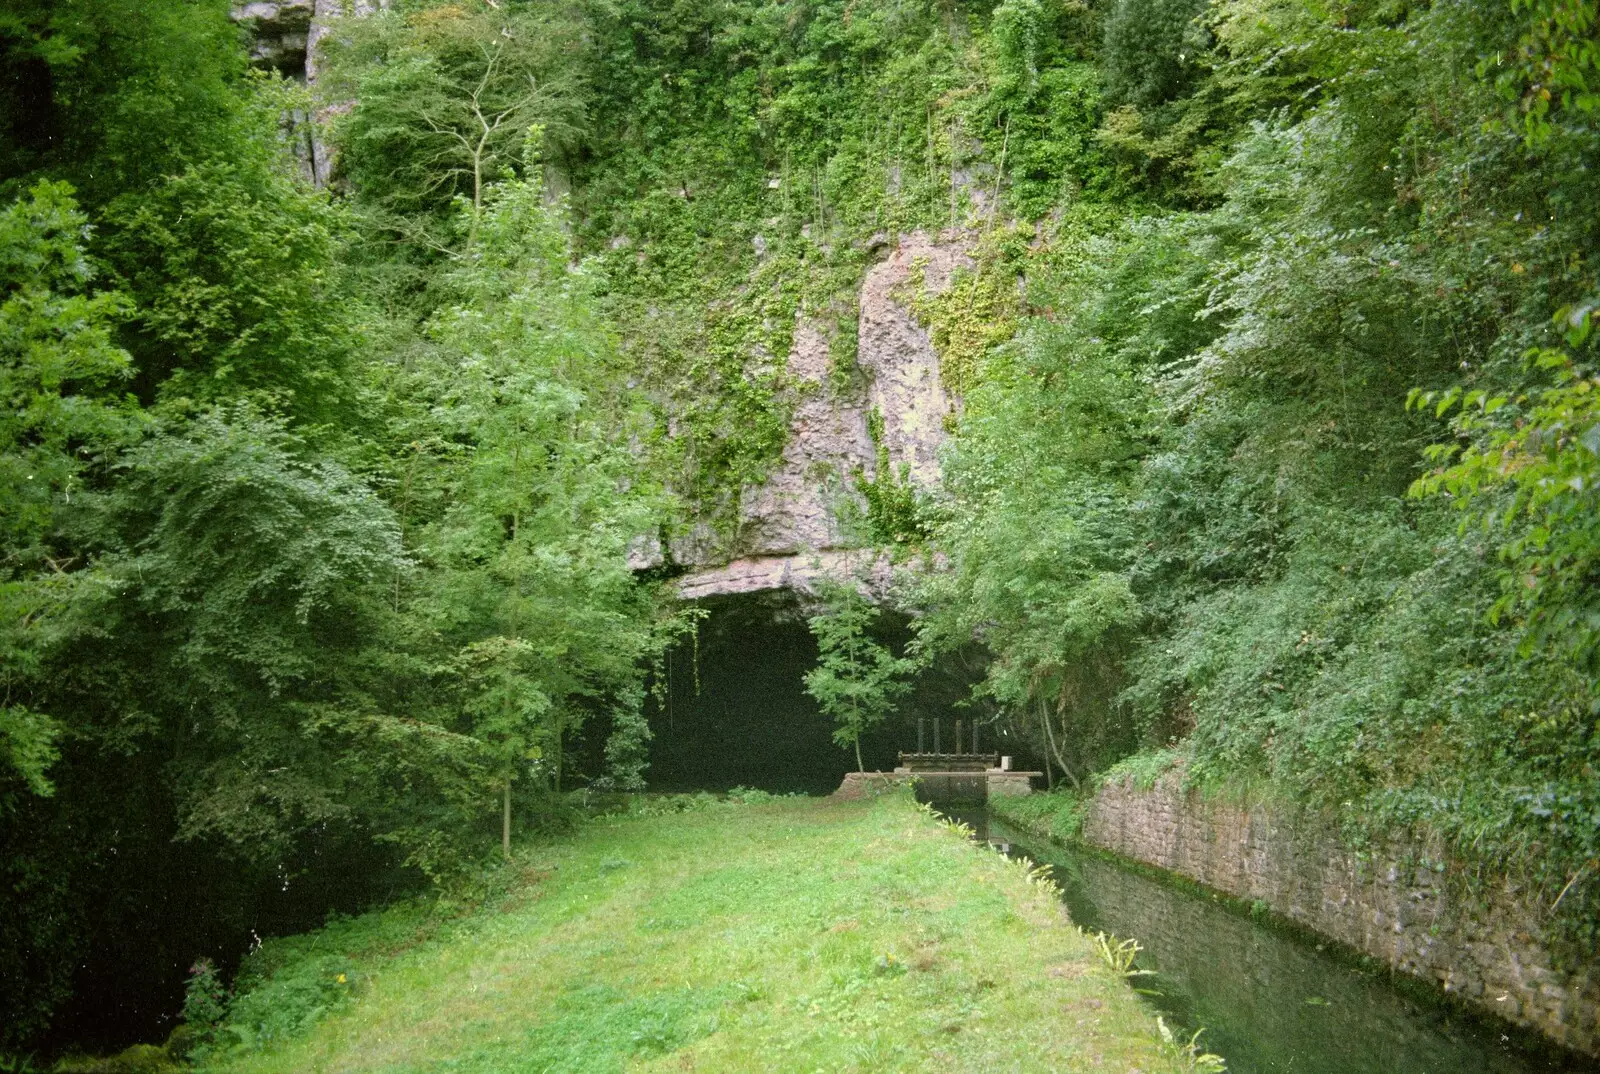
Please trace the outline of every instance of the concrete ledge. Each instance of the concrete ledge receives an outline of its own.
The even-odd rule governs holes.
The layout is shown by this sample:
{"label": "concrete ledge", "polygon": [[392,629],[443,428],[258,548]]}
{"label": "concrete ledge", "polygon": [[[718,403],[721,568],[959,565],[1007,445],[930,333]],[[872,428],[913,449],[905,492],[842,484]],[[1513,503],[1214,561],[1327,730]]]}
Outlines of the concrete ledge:
{"label": "concrete ledge", "polygon": [[1005,770],[994,768],[983,771],[918,772],[898,767],[894,772],[847,773],[832,797],[842,800],[854,800],[872,796],[900,786],[914,785],[919,799],[925,801],[984,801],[989,796],[1020,796],[1032,793],[1032,779],[1042,777],[1043,773]]}
{"label": "concrete ledge", "polygon": [[839,788],[833,793],[832,797],[839,800],[858,800],[876,796],[896,788],[909,785],[912,777],[908,774],[874,772],[868,773],[851,772],[846,774]]}
{"label": "concrete ledge", "polygon": [[989,796],[997,797],[1024,796],[1032,793],[1032,778],[1043,778],[1043,772],[1033,772],[1002,770],[990,770],[987,774],[987,792]]}

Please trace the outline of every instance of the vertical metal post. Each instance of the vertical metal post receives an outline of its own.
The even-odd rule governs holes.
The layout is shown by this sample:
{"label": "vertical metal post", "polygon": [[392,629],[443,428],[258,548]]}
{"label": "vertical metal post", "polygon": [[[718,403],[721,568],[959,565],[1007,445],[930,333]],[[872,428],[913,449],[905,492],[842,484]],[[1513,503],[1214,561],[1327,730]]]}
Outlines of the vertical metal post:
{"label": "vertical metal post", "polygon": [[962,752],[962,720],[955,720],[955,736],[954,753],[959,754]]}
{"label": "vertical metal post", "polygon": [[917,748],[916,752],[920,754],[924,752],[925,729],[925,719],[919,717],[917,724]]}
{"label": "vertical metal post", "polygon": [[971,734],[971,750],[973,754],[979,753],[979,727],[978,722],[974,721]]}
{"label": "vertical metal post", "polygon": [[933,751],[936,755],[941,752],[940,745],[940,732],[942,720],[936,717],[933,722]]}

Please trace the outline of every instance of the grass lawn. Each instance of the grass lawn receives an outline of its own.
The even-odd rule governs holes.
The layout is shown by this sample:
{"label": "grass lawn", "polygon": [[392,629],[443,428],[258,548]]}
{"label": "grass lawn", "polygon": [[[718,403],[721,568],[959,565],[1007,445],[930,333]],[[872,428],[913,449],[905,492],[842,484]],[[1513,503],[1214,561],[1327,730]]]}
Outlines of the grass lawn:
{"label": "grass lawn", "polygon": [[1022,867],[974,844],[899,796],[855,803],[809,800],[707,805],[676,814],[599,820],[568,839],[528,849],[519,859],[522,874],[503,901],[445,926],[429,925],[423,909],[399,908],[270,945],[264,958],[279,968],[235,1007],[234,1032],[247,1044],[211,1057],[204,1069],[216,1072],[564,1072],[964,1071],[1153,1072],[1186,1069],[1131,990],[1069,922],[1047,886],[1030,881]]}

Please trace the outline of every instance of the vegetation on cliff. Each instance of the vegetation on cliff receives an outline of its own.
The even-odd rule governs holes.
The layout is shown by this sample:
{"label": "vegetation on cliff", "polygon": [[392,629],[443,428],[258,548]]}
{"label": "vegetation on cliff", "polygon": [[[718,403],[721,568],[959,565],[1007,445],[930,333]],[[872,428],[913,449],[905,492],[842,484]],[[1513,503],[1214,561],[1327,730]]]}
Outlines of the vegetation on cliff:
{"label": "vegetation on cliff", "polygon": [[1073,780],[1137,748],[1181,747],[1197,780],[1268,779],[1277,790],[1339,812],[1359,832],[1412,825],[1445,834],[1473,870],[1513,870],[1536,880],[1572,957],[1594,950],[1600,894],[1600,751],[1590,624],[1592,523],[1593,274],[1596,129],[1589,6],[1509,10],[1499,4],[1341,10],[1218,3],[1188,22],[1165,75],[1129,54],[1118,23],[1138,5],[1120,5],[1105,21],[1102,145],[1155,204],[1066,208],[1025,256],[1028,314],[1013,342],[989,352],[945,465],[945,495],[933,505],[934,540],[953,568],[925,586],[924,636],[937,644],[981,638],[994,654],[985,692]]}

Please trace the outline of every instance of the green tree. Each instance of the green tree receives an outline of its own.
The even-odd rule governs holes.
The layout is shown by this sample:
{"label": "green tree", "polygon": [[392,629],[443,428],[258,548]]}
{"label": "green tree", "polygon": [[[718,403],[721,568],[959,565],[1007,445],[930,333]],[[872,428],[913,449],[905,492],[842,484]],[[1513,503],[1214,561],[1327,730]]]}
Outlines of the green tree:
{"label": "green tree", "polygon": [[1205,27],[1197,21],[1205,6],[1192,0],[1118,0],[1105,15],[1102,57],[1107,102],[1112,105],[1130,104],[1142,110],[1151,110],[1178,97],[1188,88],[1200,70],[1209,42]]}
{"label": "green tree", "polygon": [[236,133],[236,120],[251,97],[242,80],[248,63],[227,0],[10,0],[0,18],[0,182],[40,172],[72,181],[92,209],[210,156]]}
{"label": "green tree", "polygon": [[859,772],[864,770],[860,748],[860,737],[888,717],[911,686],[909,677],[917,665],[912,658],[899,657],[872,636],[871,629],[879,615],[878,607],[852,583],[824,582],[817,589],[825,610],[807,620],[819,648],[819,663],[804,676],[805,690],[835,722],[834,740],[839,746],[853,748]]}
{"label": "green tree", "polygon": [[502,841],[509,846],[511,787],[520,773],[531,773],[534,795],[563,790],[567,740],[591,715],[609,715],[619,736],[612,751],[613,778],[629,784],[637,780],[636,760],[622,744],[636,740],[643,674],[675,627],[649,586],[635,581],[626,559],[630,540],[656,530],[666,501],[646,475],[637,446],[649,420],[629,393],[612,391],[617,342],[596,314],[588,271],[572,265],[559,211],[545,205],[536,167],[527,179],[498,183],[485,201],[478,243],[440,283],[449,300],[428,321],[423,353],[391,373],[407,399],[394,432],[413,449],[400,480],[402,503],[427,569],[415,580],[414,607],[448,642],[470,734],[488,750],[502,808]]}
{"label": "green tree", "polygon": [[1039,271],[1035,299],[1072,314],[1057,323],[1038,317],[987,359],[985,377],[968,398],[966,412],[945,457],[945,482],[929,513],[946,568],[927,573],[915,597],[919,643],[929,652],[951,653],[977,643],[989,655],[979,693],[997,703],[1009,729],[1073,782],[1127,750],[1136,739],[1114,702],[1124,683],[1120,670],[1145,611],[1130,573],[1138,531],[1132,515],[1133,485],[1152,430],[1154,402],[1142,368],[1199,339],[1182,283],[1149,277],[1189,266],[1173,229],[1111,228],[1079,222],[1056,235],[1058,262]]}
{"label": "green tree", "polygon": [[585,37],[575,9],[539,4],[503,10],[499,4],[436,5],[415,13],[381,12],[336,24],[325,41],[331,46],[322,92],[333,101],[354,103],[335,131],[341,169],[362,201],[379,208],[386,224],[403,228],[425,227],[425,215],[441,211],[458,195],[471,206],[465,220],[468,245],[474,240],[490,186],[514,173],[520,164],[524,142],[532,135],[543,146],[573,146],[584,120],[584,100],[579,88]]}
{"label": "green tree", "polygon": [[[1600,452],[1600,380],[1588,374],[1563,349],[1536,351],[1535,364],[1553,375],[1554,384],[1515,398],[1480,390],[1414,393],[1413,405],[1432,406],[1438,416],[1456,409],[1452,426],[1462,442],[1439,444],[1427,453],[1440,466],[1416,480],[1411,490],[1416,497],[1444,496],[1486,531],[1499,536],[1504,592],[1490,615],[1524,620],[1528,646],[1547,645],[1569,655],[1592,672],[1600,668]],[[1583,313],[1569,335],[1579,345],[1589,335],[1589,314]]]}
{"label": "green tree", "polygon": [[[88,682],[91,690],[114,689],[127,705],[90,717],[83,731],[174,750],[181,831],[188,838],[217,837],[256,857],[286,853],[306,827],[360,814],[362,781],[341,764],[339,717],[354,718],[360,706],[341,681],[376,629],[380,588],[406,563],[394,514],[356,474],[316,452],[281,420],[242,404],[174,423],[125,454],[98,529],[100,590],[79,614],[99,620],[62,657],[96,663],[103,673]],[[206,714],[198,724],[184,718],[195,710]]]}
{"label": "green tree", "polygon": [[359,345],[360,297],[342,292],[336,266],[349,232],[348,215],[323,192],[312,189],[279,132],[282,113],[303,101],[280,81],[252,79],[223,142],[211,154],[138,189],[122,193],[107,205],[101,251],[135,305],[125,338],[137,364],[141,394],[179,406],[206,406],[249,398],[259,406],[305,423],[348,424],[354,416],[354,357]]}
{"label": "green tree", "polygon": [[49,646],[59,638],[61,611],[81,582],[82,553],[63,533],[62,516],[93,493],[93,472],[138,430],[138,411],[117,396],[132,374],[129,356],[114,343],[115,327],[128,311],[127,299],[117,292],[91,293],[92,269],[84,248],[90,230],[67,184],[42,182],[0,213],[0,557],[0,662],[3,666],[4,701],[0,705],[0,813],[6,810],[10,777],[18,777],[35,794],[51,793],[47,769],[56,756],[57,721],[27,704]]}

